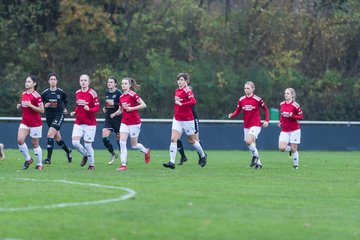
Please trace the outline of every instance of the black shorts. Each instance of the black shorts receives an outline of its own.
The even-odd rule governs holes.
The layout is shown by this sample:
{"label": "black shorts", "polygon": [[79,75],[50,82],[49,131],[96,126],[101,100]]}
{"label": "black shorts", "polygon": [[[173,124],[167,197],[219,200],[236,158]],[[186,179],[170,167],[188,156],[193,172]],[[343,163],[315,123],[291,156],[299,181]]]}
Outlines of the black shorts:
{"label": "black shorts", "polygon": [[62,112],[61,114],[57,114],[53,116],[46,117],[46,122],[49,128],[52,127],[56,129],[58,131],[59,131],[62,124],[64,120],[64,115]]}
{"label": "black shorts", "polygon": [[199,131],[199,119],[198,118],[194,118],[195,132],[196,133],[200,132]]}
{"label": "black shorts", "polygon": [[121,116],[117,116],[113,118],[106,118],[105,121],[103,129],[104,128],[110,130],[110,131],[116,133],[114,134],[118,134],[120,129],[121,121],[122,120]]}

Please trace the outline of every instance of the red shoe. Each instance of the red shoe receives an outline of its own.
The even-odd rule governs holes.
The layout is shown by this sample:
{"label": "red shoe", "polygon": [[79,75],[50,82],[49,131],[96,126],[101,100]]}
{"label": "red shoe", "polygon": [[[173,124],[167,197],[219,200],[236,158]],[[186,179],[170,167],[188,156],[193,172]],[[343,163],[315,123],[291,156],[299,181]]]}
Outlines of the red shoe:
{"label": "red shoe", "polygon": [[43,165],[36,165],[35,170],[43,170]]}
{"label": "red shoe", "polygon": [[85,166],[87,162],[88,158],[87,156],[84,156],[80,164],[80,166]]}
{"label": "red shoe", "polygon": [[122,171],[127,170],[127,166],[125,165],[121,165],[120,167],[115,170],[117,170]]}
{"label": "red shoe", "polygon": [[150,150],[148,147],[147,151],[148,150],[146,154],[145,152],[145,160],[144,160],[147,165],[150,161]]}
{"label": "red shoe", "polygon": [[29,160],[25,161],[23,166],[22,169],[24,170],[28,169],[29,166],[33,163],[33,159],[32,158]]}

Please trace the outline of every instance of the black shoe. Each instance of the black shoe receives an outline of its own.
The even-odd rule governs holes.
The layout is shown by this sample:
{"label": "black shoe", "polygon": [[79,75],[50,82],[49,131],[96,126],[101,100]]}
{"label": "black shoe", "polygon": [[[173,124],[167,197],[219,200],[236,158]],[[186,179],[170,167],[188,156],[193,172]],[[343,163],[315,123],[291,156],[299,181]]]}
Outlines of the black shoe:
{"label": "black shoe", "polygon": [[185,156],[186,157],[181,157],[180,161],[179,161],[178,165],[182,165],[187,161],[187,157]]}
{"label": "black shoe", "polygon": [[80,166],[82,166],[86,165],[88,158],[87,156],[84,156],[80,164]]}
{"label": "black shoe", "polygon": [[207,155],[206,152],[204,157],[200,157],[202,158],[199,160],[199,163],[200,167],[204,167],[207,163]]}
{"label": "black shoe", "polygon": [[250,164],[250,167],[252,167],[256,165],[257,165],[258,159],[260,159],[256,156],[253,156]]}
{"label": "black shoe", "polygon": [[69,153],[66,153],[68,161],[70,164],[72,161],[72,149],[69,149]]}
{"label": "black shoe", "polygon": [[163,166],[167,168],[174,169],[175,169],[175,164],[171,162],[167,162],[169,163],[163,163]]}
{"label": "black shoe", "polygon": [[32,158],[29,160],[24,162],[24,164],[22,168],[24,170],[28,169],[29,166],[31,166],[29,165],[33,163],[33,159]]}
{"label": "black shoe", "polygon": [[95,170],[95,167],[90,165],[88,166],[88,170],[92,171]]}
{"label": "black shoe", "polygon": [[255,167],[255,169],[262,169],[262,165],[258,164],[256,164]]}
{"label": "black shoe", "polygon": [[51,164],[51,160],[50,159],[46,159],[41,163],[50,165]]}
{"label": "black shoe", "polygon": [[294,170],[298,170],[300,168],[296,165],[294,166],[293,167]]}

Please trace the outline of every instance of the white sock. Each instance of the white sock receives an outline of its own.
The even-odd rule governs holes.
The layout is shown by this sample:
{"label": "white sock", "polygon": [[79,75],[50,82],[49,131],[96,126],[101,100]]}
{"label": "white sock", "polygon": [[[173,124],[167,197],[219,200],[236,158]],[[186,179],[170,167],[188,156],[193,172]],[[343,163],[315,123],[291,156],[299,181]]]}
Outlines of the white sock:
{"label": "white sock", "polygon": [[126,166],[127,162],[127,152],[126,141],[119,141],[120,145],[120,155],[121,165]]}
{"label": "white sock", "polygon": [[256,164],[258,165],[262,165],[260,158],[258,158],[258,160]]}
{"label": "white sock", "polygon": [[94,160],[95,162],[94,155],[94,149],[92,147],[92,143],[86,142],[85,141],[84,146],[85,148],[87,153],[89,154],[87,155],[88,157],[89,166],[94,166]]}
{"label": "white sock", "polygon": [[147,150],[141,143],[137,143],[137,145],[136,146],[132,146],[133,149],[135,149],[139,150],[144,153],[148,152],[147,151]]}
{"label": "white sock", "polygon": [[255,143],[253,143],[248,146],[248,147],[252,155],[252,156],[256,156],[259,157],[259,154],[257,149]]}
{"label": "white sock", "polygon": [[37,146],[39,147],[33,149],[34,151],[35,156],[37,161],[37,165],[40,166],[42,166],[42,150],[40,146]]}
{"label": "white sock", "polygon": [[170,150],[169,148],[170,154],[170,162],[175,163],[176,154],[177,152],[177,143],[171,143],[170,146]]}
{"label": "white sock", "polygon": [[293,158],[294,166],[298,166],[299,158],[299,154],[297,150],[295,153],[292,153],[293,155],[292,154]]}
{"label": "white sock", "polygon": [[205,154],[202,147],[198,141],[194,141],[196,142],[192,145],[196,150],[201,157],[204,157],[205,155]]}
{"label": "white sock", "polygon": [[18,145],[20,151],[24,156],[26,161],[30,160],[31,158],[31,156],[29,154],[28,148],[26,143],[25,143],[21,145]]}
{"label": "white sock", "polygon": [[88,154],[86,150],[80,142],[80,140],[72,140],[72,144],[83,156],[87,156]]}

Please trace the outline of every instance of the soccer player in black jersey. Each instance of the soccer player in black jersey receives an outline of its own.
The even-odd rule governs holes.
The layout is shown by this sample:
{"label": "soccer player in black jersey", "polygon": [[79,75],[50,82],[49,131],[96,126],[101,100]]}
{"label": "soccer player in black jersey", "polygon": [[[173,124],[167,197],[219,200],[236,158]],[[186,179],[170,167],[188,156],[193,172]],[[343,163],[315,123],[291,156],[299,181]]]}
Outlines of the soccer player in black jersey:
{"label": "soccer player in black jersey", "polygon": [[118,110],[119,106],[119,99],[122,93],[117,87],[118,83],[117,79],[114,77],[109,77],[107,83],[108,88],[105,93],[106,101],[103,110],[105,114],[105,121],[102,133],[103,142],[105,146],[111,155],[110,162],[109,160],[108,164],[112,164],[118,156],[115,152],[113,147],[109,139],[109,136],[111,132],[115,133],[118,146],[120,148],[119,142],[120,138],[119,134],[120,124],[121,126],[122,115],[117,116],[113,118],[110,117],[110,115]]}
{"label": "soccer player in black jersey", "polygon": [[47,158],[42,162],[45,164],[51,164],[51,159],[54,146],[54,139],[59,147],[63,149],[66,153],[67,158],[69,163],[73,162],[72,161],[72,150],[68,148],[64,141],[62,140],[60,132],[60,128],[64,120],[64,114],[68,114],[67,105],[68,100],[65,92],[61,89],[57,87],[58,79],[57,75],[51,72],[48,77],[49,88],[43,91],[41,95],[45,108],[46,122],[49,128],[47,135]]}

